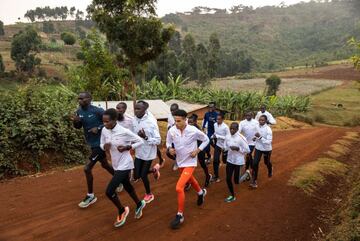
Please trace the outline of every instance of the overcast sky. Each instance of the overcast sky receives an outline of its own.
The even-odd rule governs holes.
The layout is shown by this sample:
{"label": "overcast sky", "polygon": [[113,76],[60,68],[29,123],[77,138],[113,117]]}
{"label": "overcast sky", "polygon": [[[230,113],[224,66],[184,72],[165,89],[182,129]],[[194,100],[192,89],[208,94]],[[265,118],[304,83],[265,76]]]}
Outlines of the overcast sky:
{"label": "overcast sky", "polygon": [[[216,8],[229,8],[232,6],[241,4],[256,7],[267,5],[279,5],[282,1],[289,5],[300,2],[300,0],[158,0],[157,8],[157,12],[160,17],[168,13],[171,13],[189,11],[196,6],[206,6]],[[78,9],[85,10],[87,6],[91,3],[91,0],[18,0],[0,0],[0,20],[7,24],[14,23],[19,16],[22,21],[26,21],[23,16],[27,10],[47,6],[53,7],[60,6],[67,6],[69,7],[74,6]]]}

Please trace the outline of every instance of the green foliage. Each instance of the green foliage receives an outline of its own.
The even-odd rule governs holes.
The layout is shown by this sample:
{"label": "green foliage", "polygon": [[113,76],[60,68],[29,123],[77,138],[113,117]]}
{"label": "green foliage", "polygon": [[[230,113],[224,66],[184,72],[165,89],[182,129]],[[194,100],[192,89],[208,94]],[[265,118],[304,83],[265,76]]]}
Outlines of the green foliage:
{"label": "green foliage", "polygon": [[354,47],[355,51],[355,53],[351,58],[351,59],[353,63],[355,68],[360,69],[360,41],[358,41],[354,38],[351,38],[348,42],[350,46]]}
{"label": "green foliage", "polygon": [[0,77],[5,71],[5,65],[4,65],[2,56],[0,53]]}
{"label": "green foliage", "polygon": [[48,6],[43,7],[45,8],[37,7],[37,8],[33,10],[29,10],[25,13],[24,17],[28,18],[31,22],[33,22],[37,20],[41,21],[42,20],[58,20],[56,19],[66,20],[69,15],[73,16],[75,9],[75,7],[71,7],[70,12],[66,6],[51,8]]}
{"label": "green foliage", "polygon": [[54,33],[55,31],[54,24],[50,21],[44,21],[43,24],[43,32],[48,33]]}
{"label": "green foliage", "polygon": [[187,101],[191,103],[201,103],[206,104],[214,100],[220,108],[230,112],[228,117],[234,120],[242,118],[245,111],[250,110],[256,111],[261,104],[265,104],[271,112],[277,115],[286,115],[288,116],[294,113],[306,112],[310,106],[310,101],[309,97],[299,96],[284,96],[280,97],[276,96],[271,96],[267,97],[255,92],[238,92],[226,90],[216,90],[201,88],[185,88],[180,86],[187,80],[178,75],[177,79],[170,75],[167,84],[154,78],[148,82],[144,82],[137,90],[139,98],[144,99],[155,99],[159,98],[165,101],[172,99],[178,99]]}
{"label": "green foliage", "polygon": [[267,91],[267,96],[271,96],[276,95],[276,93],[279,89],[279,87],[281,83],[281,78],[276,75],[272,75],[266,79]]}
{"label": "green foliage", "polygon": [[56,42],[56,39],[54,43],[53,40],[53,38],[51,41],[46,43],[42,43],[40,46],[40,48],[42,51],[55,52],[62,52],[64,48],[64,45]]}
{"label": "green foliage", "polygon": [[75,44],[76,40],[75,36],[71,33],[67,32],[63,32],[61,35],[61,39],[63,40],[66,45],[71,45]]}
{"label": "green foliage", "polygon": [[23,71],[31,73],[34,71],[35,66],[40,64],[41,61],[42,60],[36,57],[36,53],[39,52],[39,48],[41,43],[41,39],[37,33],[36,30],[29,26],[23,31],[21,31],[14,35],[11,45],[11,58],[15,61],[16,69],[19,71]]}
{"label": "green foliage", "polygon": [[88,12],[92,15],[92,19],[96,22],[100,30],[106,34],[108,41],[116,44],[122,51],[122,58],[125,64],[129,67],[131,75],[133,91],[133,100],[136,101],[136,84],[135,80],[136,72],[136,68],[143,65],[147,62],[156,58],[164,52],[174,32],[173,26],[164,27],[162,22],[156,17],[155,6],[156,0],[126,1],[128,0],[93,0],[92,4],[88,8]]}
{"label": "green foliage", "polygon": [[41,165],[40,160],[46,153],[50,153],[53,160],[58,154],[65,164],[77,163],[84,160],[84,156],[87,152],[82,132],[73,128],[69,118],[69,114],[73,113],[76,107],[75,95],[58,87],[40,84],[35,80],[30,83],[14,91],[1,92],[0,98],[0,178],[24,174],[28,171],[37,170]]}
{"label": "green foliage", "polygon": [[3,22],[0,20],[0,36],[4,36],[5,35],[4,26]]}
{"label": "green foliage", "polygon": [[77,93],[85,90],[91,92],[94,98],[99,100],[112,99],[120,99],[125,95],[123,87],[123,81],[130,78],[127,71],[116,66],[116,61],[115,56],[111,55],[99,33],[94,30],[88,34],[87,38],[80,42],[81,48],[81,56],[84,60],[84,64],[70,69],[67,74],[69,79],[68,85],[71,90]]}

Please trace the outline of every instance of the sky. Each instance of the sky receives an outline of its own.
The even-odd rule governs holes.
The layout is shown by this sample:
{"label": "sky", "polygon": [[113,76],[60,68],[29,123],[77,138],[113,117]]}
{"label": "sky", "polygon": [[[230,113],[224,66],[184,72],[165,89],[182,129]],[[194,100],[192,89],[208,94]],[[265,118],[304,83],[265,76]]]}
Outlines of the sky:
{"label": "sky", "polygon": [[[229,8],[232,6],[241,4],[256,7],[268,5],[279,5],[282,1],[287,5],[298,3],[301,0],[158,0],[157,9],[157,13],[159,16],[163,16],[168,13],[182,12],[189,11],[194,7],[199,6],[205,6],[213,8]],[[74,6],[78,9],[84,11],[91,2],[91,0],[17,0],[0,0],[0,20],[7,24],[11,24],[16,22],[18,17],[20,17],[22,21],[28,21],[23,17],[27,10],[47,6],[53,7],[60,6],[68,6],[68,8]]]}

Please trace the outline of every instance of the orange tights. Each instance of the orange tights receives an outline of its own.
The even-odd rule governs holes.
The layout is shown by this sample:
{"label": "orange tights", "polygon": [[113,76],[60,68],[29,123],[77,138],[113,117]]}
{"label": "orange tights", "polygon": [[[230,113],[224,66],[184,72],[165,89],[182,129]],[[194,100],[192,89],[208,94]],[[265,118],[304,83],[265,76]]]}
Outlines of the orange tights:
{"label": "orange tights", "polygon": [[196,192],[200,192],[201,188],[197,181],[193,175],[193,173],[195,169],[195,167],[186,167],[184,168],[179,168],[181,174],[179,179],[176,185],[176,190],[178,197],[178,212],[183,214],[184,210],[185,198],[185,192],[184,190],[186,183],[190,183],[195,190]]}

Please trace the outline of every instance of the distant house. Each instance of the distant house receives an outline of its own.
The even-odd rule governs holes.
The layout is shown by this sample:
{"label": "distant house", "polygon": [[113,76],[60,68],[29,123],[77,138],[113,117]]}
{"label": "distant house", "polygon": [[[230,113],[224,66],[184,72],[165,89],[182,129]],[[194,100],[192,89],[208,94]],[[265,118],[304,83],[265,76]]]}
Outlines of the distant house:
{"label": "distant house", "polygon": [[[162,121],[166,121],[168,117],[170,114],[170,109],[169,107],[164,101],[160,100],[144,100],[149,103],[149,109],[148,109],[154,116],[157,120]],[[103,109],[116,108],[116,105],[120,102],[125,102],[127,105],[127,109],[126,113],[127,113],[132,116],[134,116],[133,102],[131,101],[106,101],[108,102],[102,101],[94,101],[91,103],[95,106],[102,107]]]}
{"label": "distant house", "polygon": [[190,103],[180,100],[173,99],[165,102],[167,103],[169,110],[170,108],[170,107],[173,103],[177,103],[179,106],[179,108],[185,110],[189,115],[193,114],[197,114],[200,119],[202,119],[207,111],[208,111],[208,105],[200,104],[194,104]]}

